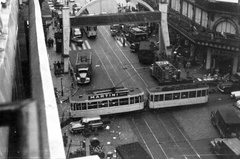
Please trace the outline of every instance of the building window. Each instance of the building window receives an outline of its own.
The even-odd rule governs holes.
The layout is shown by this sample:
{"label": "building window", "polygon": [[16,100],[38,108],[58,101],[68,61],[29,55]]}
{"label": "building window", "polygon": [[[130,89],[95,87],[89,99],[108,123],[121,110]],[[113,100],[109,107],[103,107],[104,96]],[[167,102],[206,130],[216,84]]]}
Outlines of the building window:
{"label": "building window", "polygon": [[188,10],[187,17],[192,20],[193,20],[193,5],[188,3]]}
{"label": "building window", "polygon": [[216,31],[222,33],[222,32],[232,34],[236,34],[236,29],[233,25],[233,24],[227,21],[222,21],[224,22],[219,23],[216,28]]}
{"label": "building window", "polygon": [[179,12],[180,12],[180,0],[172,0],[171,7],[173,9]]}
{"label": "building window", "polygon": [[182,14],[185,16],[187,16],[188,9],[188,5],[186,1],[183,1],[182,10]]}
{"label": "building window", "polygon": [[196,24],[197,22],[200,26],[201,22],[201,9],[200,8],[196,8],[195,20]]}
{"label": "building window", "polygon": [[208,19],[208,15],[207,12],[203,11],[202,12],[202,24],[201,25],[206,28],[207,28]]}

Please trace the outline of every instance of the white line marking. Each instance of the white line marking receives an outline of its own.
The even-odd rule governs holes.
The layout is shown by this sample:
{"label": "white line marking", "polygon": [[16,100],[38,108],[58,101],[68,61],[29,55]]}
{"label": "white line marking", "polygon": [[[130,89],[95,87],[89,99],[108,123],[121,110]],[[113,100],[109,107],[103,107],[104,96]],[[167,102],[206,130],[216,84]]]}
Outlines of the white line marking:
{"label": "white line marking", "polygon": [[85,40],[85,42],[88,48],[91,49],[91,47],[87,40]]}
{"label": "white line marking", "polygon": [[78,51],[79,50],[81,50],[83,49],[79,46],[77,46]]}
{"label": "white line marking", "polygon": [[75,44],[72,43],[71,45],[73,50],[76,50],[76,48]]}
{"label": "white line marking", "polygon": [[117,42],[120,46],[124,46],[122,44],[118,39]]}
{"label": "white line marking", "polygon": [[84,43],[83,42],[82,47],[85,51],[87,49]]}

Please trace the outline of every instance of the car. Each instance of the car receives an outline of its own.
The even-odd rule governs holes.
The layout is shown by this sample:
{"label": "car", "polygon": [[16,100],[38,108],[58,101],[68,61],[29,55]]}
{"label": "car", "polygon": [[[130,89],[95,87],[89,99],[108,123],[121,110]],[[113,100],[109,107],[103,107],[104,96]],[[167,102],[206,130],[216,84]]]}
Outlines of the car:
{"label": "car", "polygon": [[139,48],[140,42],[133,42],[132,44],[131,42],[130,48],[131,52],[138,52],[139,50]]}
{"label": "car", "polygon": [[74,121],[70,123],[69,128],[70,132],[73,133],[80,133],[86,129],[94,130],[97,129],[102,129],[103,127],[103,122],[100,116],[95,116],[97,117],[86,117],[82,118],[78,121]]}
{"label": "car", "polygon": [[72,28],[72,37],[75,38],[82,38],[82,33],[80,28]]}
{"label": "car", "polygon": [[240,91],[235,91],[231,92],[231,95],[230,95],[232,99],[239,100],[240,98]]}
{"label": "car", "polygon": [[238,100],[232,104],[234,105],[232,106],[236,106],[239,110],[240,108],[240,100]]}
{"label": "car", "polygon": [[115,36],[119,31],[121,26],[118,24],[113,24],[110,26],[110,30],[111,36]]}

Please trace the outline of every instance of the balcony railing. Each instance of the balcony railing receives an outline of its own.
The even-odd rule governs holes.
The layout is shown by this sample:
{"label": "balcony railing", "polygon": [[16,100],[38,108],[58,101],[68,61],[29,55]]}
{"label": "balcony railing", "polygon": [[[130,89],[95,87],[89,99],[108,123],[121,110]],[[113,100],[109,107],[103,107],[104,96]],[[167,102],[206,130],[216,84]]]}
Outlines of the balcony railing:
{"label": "balcony railing", "polygon": [[168,20],[168,24],[183,34],[184,36],[193,41],[196,43],[199,42],[203,42],[214,43],[219,45],[223,45],[223,44],[230,47],[234,47],[238,48],[239,46],[240,39],[240,35],[232,35],[228,34],[224,35],[221,35],[221,33],[215,32],[215,33],[211,30],[207,28],[205,28],[196,23],[195,23],[188,18],[182,15],[178,12],[174,10],[170,9],[169,8]]}
{"label": "balcony railing", "polygon": [[[45,39],[43,30],[42,17],[39,4],[39,0],[28,0],[29,12],[28,11],[29,22],[29,30],[28,28],[29,36],[29,43],[30,61],[31,95],[32,99],[20,102],[3,104],[0,105],[0,128],[2,137],[1,142],[1,158],[10,158],[29,159],[33,158],[46,159],[66,159],[61,130],[57,105],[50,71],[48,55],[45,43]],[[15,8],[18,7],[17,0],[8,2],[17,2],[11,7]],[[16,34],[11,32],[12,39],[17,39],[12,35]],[[14,50],[13,49],[8,52],[12,54]],[[10,14],[17,14],[17,10],[16,12]],[[13,40],[9,43],[14,43]],[[8,65],[15,65],[11,63]],[[2,76],[1,80],[5,78]],[[7,59],[9,61],[15,61]]]}

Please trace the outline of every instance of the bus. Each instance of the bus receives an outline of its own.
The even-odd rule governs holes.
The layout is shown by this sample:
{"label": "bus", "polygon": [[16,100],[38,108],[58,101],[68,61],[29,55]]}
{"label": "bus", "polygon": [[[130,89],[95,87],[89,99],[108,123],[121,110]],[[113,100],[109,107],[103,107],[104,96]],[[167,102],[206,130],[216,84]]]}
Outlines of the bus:
{"label": "bus", "polygon": [[197,83],[179,84],[175,85],[159,86],[151,88],[148,91],[148,105],[150,109],[164,108],[168,107],[183,106],[199,104],[207,103],[208,101],[208,93],[209,87],[206,83],[200,82],[195,82]]}
{"label": "bus", "polygon": [[93,90],[87,91],[81,94],[76,94],[70,97],[70,102],[71,106],[70,111],[72,119],[73,118],[77,118],[95,116],[112,114],[119,113],[141,110],[144,108],[144,91],[140,88],[132,88],[118,87],[114,87],[112,88]]}

